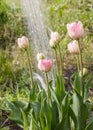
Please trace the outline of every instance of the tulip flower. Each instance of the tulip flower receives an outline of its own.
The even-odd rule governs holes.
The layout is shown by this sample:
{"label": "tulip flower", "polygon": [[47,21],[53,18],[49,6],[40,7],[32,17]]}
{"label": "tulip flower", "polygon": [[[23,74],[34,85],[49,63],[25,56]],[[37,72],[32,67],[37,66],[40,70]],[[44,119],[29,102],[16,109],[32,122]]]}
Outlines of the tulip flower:
{"label": "tulip flower", "polygon": [[56,45],[54,41],[50,39],[49,43],[50,45],[50,47],[55,49]]}
{"label": "tulip flower", "polygon": [[38,63],[38,67],[41,71],[45,72],[45,76],[47,87],[47,97],[48,103],[50,98],[50,94],[49,85],[48,76],[47,72],[49,72],[51,70],[52,66],[52,61],[51,60],[43,59],[41,61],[40,59]]}
{"label": "tulip flower", "polygon": [[79,53],[80,49],[79,51],[79,45],[77,40],[75,40],[73,41],[68,44],[68,48],[69,52],[76,55],[77,67],[79,73],[80,67],[80,66],[79,62],[80,64],[79,59]]}
{"label": "tulip flower", "polygon": [[77,21],[79,22],[74,22],[70,24],[67,24],[67,28],[69,36],[73,39],[75,39],[75,40],[80,38],[84,36],[84,30],[83,25],[81,21]]}
{"label": "tulip flower", "polygon": [[79,54],[79,50],[78,41],[76,40],[73,41],[68,44],[68,49],[70,53],[75,54]]}
{"label": "tulip flower", "polygon": [[51,60],[43,59],[41,61],[40,59],[38,63],[38,67],[41,71],[45,72],[49,72],[51,70],[52,66],[52,61]]}
{"label": "tulip flower", "polygon": [[45,57],[43,53],[38,53],[37,56],[37,61],[44,59],[45,59]]}
{"label": "tulip flower", "polygon": [[19,48],[24,49],[28,48],[29,44],[28,38],[24,36],[20,37],[22,38],[18,38],[18,44]]}
{"label": "tulip flower", "polygon": [[[58,32],[51,32],[50,46],[55,50],[55,53],[56,61],[58,61],[57,59],[57,48],[59,53],[59,57],[60,61],[59,59],[60,63],[60,73],[62,76],[63,71],[62,73],[63,69],[62,71],[63,67],[62,66],[62,59],[60,47],[59,42],[60,44],[61,38],[61,37]],[[57,63],[57,70],[59,70],[58,67],[58,62]]]}
{"label": "tulip flower", "polygon": [[51,35],[50,46],[52,46],[56,45],[61,41],[61,37],[58,32],[52,32]]}
{"label": "tulip flower", "polygon": [[33,87],[33,83],[32,70],[32,66],[30,58],[30,56],[29,52],[27,48],[29,47],[29,42],[27,37],[23,36],[20,38],[18,38],[18,44],[19,48],[24,49],[26,51],[28,62],[29,69],[30,77],[31,85],[31,89]]}

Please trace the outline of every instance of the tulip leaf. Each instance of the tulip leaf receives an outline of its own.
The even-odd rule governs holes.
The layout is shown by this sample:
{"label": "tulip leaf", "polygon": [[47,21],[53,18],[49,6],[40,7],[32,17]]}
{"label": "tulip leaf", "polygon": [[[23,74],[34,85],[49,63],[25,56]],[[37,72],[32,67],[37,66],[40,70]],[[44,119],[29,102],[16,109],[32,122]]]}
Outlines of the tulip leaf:
{"label": "tulip leaf", "polygon": [[52,117],[52,113],[50,105],[46,102],[46,101],[45,99],[42,103],[40,115],[40,119],[42,127],[42,129],[47,130],[51,130],[51,125]]}
{"label": "tulip leaf", "polygon": [[40,115],[41,103],[37,102],[31,102],[31,105],[36,115],[37,118],[38,116],[38,119]]}
{"label": "tulip leaf", "polygon": [[58,105],[59,103],[59,102],[55,93],[54,89],[52,88],[50,88],[51,96],[52,101],[53,99]]}
{"label": "tulip leaf", "polygon": [[55,130],[61,129],[60,130],[62,129],[63,130],[69,130],[70,128],[69,117],[68,113],[69,111],[70,103],[68,93],[64,96],[64,97],[62,101],[61,106],[60,106],[58,111],[59,113],[59,122],[56,126]]}
{"label": "tulip leaf", "polygon": [[21,109],[21,111],[23,119],[24,130],[28,130],[28,125],[29,127],[28,123],[28,120],[25,112]]}
{"label": "tulip leaf", "polygon": [[8,110],[10,113],[10,119],[12,119],[12,120],[17,122],[22,128],[23,126],[23,119],[21,109],[26,112],[24,113],[27,113],[28,112],[30,108],[29,107],[29,103],[22,101],[10,101],[6,99],[6,106]]}
{"label": "tulip leaf", "polygon": [[77,73],[75,76],[75,81],[74,79],[73,87],[76,92],[81,95],[82,86],[81,82],[81,78],[79,74]]}
{"label": "tulip leaf", "polygon": [[23,126],[23,120],[22,115],[20,110],[14,103],[7,100],[6,103],[6,105],[8,110],[11,114],[10,115],[10,119],[17,122],[20,126]]}
{"label": "tulip leaf", "polygon": [[92,122],[86,126],[85,130],[93,130],[93,122]]}
{"label": "tulip leaf", "polygon": [[76,118],[75,122],[73,119],[74,123],[76,123],[75,126],[76,126],[76,130],[84,130],[84,129],[86,125],[86,121],[88,117],[88,110],[87,105],[83,103],[83,99],[78,93],[74,93],[72,99],[73,100],[72,109],[75,116],[75,120]]}
{"label": "tulip leaf", "polygon": [[58,114],[59,116],[58,109],[58,104],[55,102],[53,102],[51,106],[52,108],[52,119],[51,126],[52,124],[51,129],[54,129],[59,121],[59,119]]}
{"label": "tulip leaf", "polygon": [[12,101],[12,102],[16,107],[21,108],[24,110],[27,110],[29,106],[29,103],[25,101]]}
{"label": "tulip leaf", "polygon": [[55,89],[57,97],[59,101],[60,102],[61,102],[64,96],[65,92],[64,79],[63,80],[62,76],[57,76],[56,85],[56,89]]}
{"label": "tulip leaf", "polygon": [[89,91],[89,87],[90,88],[92,83],[93,77],[90,77],[87,82],[85,86],[84,87],[84,101],[85,103],[88,97],[89,92],[88,94]]}
{"label": "tulip leaf", "polygon": [[72,127],[72,123],[71,125],[72,129],[74,127],[75,129],[77,125],[77,119],[74,112],[73,111],[71,107],[70,108],[69,112],[71,117],[71,118],[73,121],[74,123]]}

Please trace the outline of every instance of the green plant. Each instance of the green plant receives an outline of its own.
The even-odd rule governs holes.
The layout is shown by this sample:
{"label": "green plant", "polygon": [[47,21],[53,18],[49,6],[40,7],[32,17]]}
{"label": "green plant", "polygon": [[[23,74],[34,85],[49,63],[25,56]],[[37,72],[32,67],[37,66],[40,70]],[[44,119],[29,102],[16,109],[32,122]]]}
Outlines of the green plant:
{"label": "green plant", "polygon": [[[73,77],[73,81],[71,82],[72,88],[70,91],[66,91],[65,81],[64,76],[60,75],[62,74],[57,74],[56,76],[55,83],[55,87],[53,87],[53,82],[48,80],[48,78],[46,74],[46,78],[49,96],[47,93],[46,89],[42,89],[43,83],[42,81],[40,85],[37,81],[34,81],[34,85],[30,88],[25,85],[26,86],[23,86],[24,95],[25,95],[23,99],[21,94],[21,92],[17,82],[16,81],[17,87],[16,94],[14,94],[13,96],[17,95],[16,96],[16,98],[10,98],[7,95],[5,99],[6,105],[6,111],[10,112],[10,119],[13,120],[21,127],[25,130],[75,130],[93,130],[93,118],[90,118],[89,117],[91,110],[92,105],[91,107],[92,102],[90,103],[88,102],[88,98],[89,90],[92,86],[93,85],[92,80],[92,75],[88,73],[84,73],[83,71],[84,69],[82,65],[82,60],[81,49],[79,45],[79,56],[80,58],[78,64],[79,62],[80,67],[77,73],[75,73]],[[69,1],[64,2],[63,0],[64,4],[60,7],[63,9],[67,8],[67,2],[69,3]],[[29,66],[30,64],[30,59],[29,61]],[[59,65],[63,64],[61,63],[61,61]],[[60,52],[60,56],[61,58],[61,54]],[[88,117],[89,119],[87,123]]]}
{"label": "green plant", "polygon": [[[26,130],[41,130],[45,129],[50,130],[54,129],[55,130],[63,130],[67,129],[70,130],[70,128],[73,128],[73,130],[85,130],[91,126],[93,122],[86,124],[88,117],[88,116],[90,112],[89,105],[88,103],[83,101],[83,97],[82,97],[76,92],[66,92],[64,88],[62,88],[63,84],[63,83],[61,80],[61,78],[57,77],[57,83],[56,90],[53,89],[51,85],[50,86],[50,92],[51,96],[49,100],[49,102],[47,102],[47,96],[45,90],[39,90],[38,86],[33,89],[34,90],[25,89],[28,96],[28,100],[27,101],[17,100],[12,101],[7,98],[6,101],[7,110],[11,113],[10,118],[11,119],[17,122],[17,124]],[[74,126],[73,127],[72,120],[74,124]],[[91,128],[90,130],[92,130]]]}
{"label": "green plant", "polygon": [[[19,98],[10,99],[10,101],[8,97],[5,99],[6,103],[6,110],[10,112],[10,119],[13,120],[21,127],[25,130],[44,130],[42,129],[49,130],[53,130],[51,129],[58,130],[63,130],[73,128],[73,130],[84,130],[88,129],[93,126],[92,125],[93,122],[86,124],[88,117],[89,114],[91,110],[91,106],[87,103],[88,95],[89,88],[91,87],[92,76],[87,73],[83,73],[83,75],[81,75],[81,72],[77,72],[76,76],[75,74],[75,79],[73,85],[73,90],[72,90],[69,92],[66,91],[64,82],[64,78],[60,75],[56,77],[56,85],[54,90],[52,87],[52,82],[49,82],[47,79],[48,90],[50,94],[48,95],[46,90],[42,89],[41,85],[40,85],[36,82],[35,81],[35,86],[30,89],[25,86],[24,89],[25,94],[27,95],[25,99],[26,100],[20,100],[19,87],[17,90],[16,96]],[[81,79],[82,77],[80,76],[83,76],[84,90],[84,97],[82,94],[82,88]],[[47,95],[48,97],[49,95],[48,100],[47,99]],[[73,121],[73,125],[72,123]]]}
{"label": "green plant", "polygon": [[0,19],[1,17],[0,22],[0,44],[1,42],[0,47],[1,47],[5,49],[6,47],[7,49],[7,45],[11,45],[15,43],[16,42],[16,38],[21,34],[25,34],[26,28],[25,30],[24,19],[22,15],[21,9],[18,7],[17,6],[14,10],[12,7],[12,0],[9,6],[9,4],[8,1],[2,0],[0,0]]}
{"label": "green plant", "polygon": [[9,55],[7,50],[6,52],[5,52],[1,50],[0,53],[0,64],[1,68],[0,75],[0,84],[7,84],[9,82],[10,78],[12,78],[13,77],[12,68],[11,62],[12,60]]}

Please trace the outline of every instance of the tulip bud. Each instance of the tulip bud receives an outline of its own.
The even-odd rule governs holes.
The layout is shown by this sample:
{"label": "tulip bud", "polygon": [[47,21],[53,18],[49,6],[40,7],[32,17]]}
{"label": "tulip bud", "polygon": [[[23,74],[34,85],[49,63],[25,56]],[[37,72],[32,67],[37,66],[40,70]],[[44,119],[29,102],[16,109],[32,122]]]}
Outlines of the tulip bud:
{"label": "tulip bud", "polygon": [[84,30],[82,22],[78,21],[79,22],[74,22],[70,24],[67,24],[67,27],[68,33],[71,38],[76,40],[84,36]]}
{"label": "tulip bud", "polygon": [[51,35],[51,40],[56,43],[59,43],[61,41],[61,37],[58,32],[52,32]]}
{"label": "tulip bud", "polygon": [[75,54],[79,54],[79,50],[78,41],[75,40],[71,42],[68,44],[68,49],[70,53]]}
{"label": "tulip bud", "polygon": [[18,38],[18,44],[19,48],[24,49],[28,48],[29,44],[28,38],[24,36],[20,37],[22,38]]}
{"label": "tulip bud", "polygon": [[[87,75],[88,73],[88,69],[87,68],[83,68],[83,76]],[[80,77],[81,77],[81,70],[79,73]]]}
{"label": "tulip bud", "polygon": [[37,56],[37,61],[44,59],[45,59],[45,57],[43,53],[38,53]]}
{"label": "tulip bud", "polygon": [[61,37],[58,32],[52,32],[51,34],[50,45],[53,49],[58,43],[59,45],[60,40],[61,42]]}
{"label": "tulip bud", "polygon": [[38,64],[38,68],[42,71],[45,72],[49,72],[51,70],[52,66],[52,61],[51,60],[43,59],[44,60],[39,60]]}
{"label": "tulip bud", "polygon": [[55,42],[54,43],[51,39],[50,41],[49,44],[50,42],[50,47],[53,48],[55,48],[56,45]]}

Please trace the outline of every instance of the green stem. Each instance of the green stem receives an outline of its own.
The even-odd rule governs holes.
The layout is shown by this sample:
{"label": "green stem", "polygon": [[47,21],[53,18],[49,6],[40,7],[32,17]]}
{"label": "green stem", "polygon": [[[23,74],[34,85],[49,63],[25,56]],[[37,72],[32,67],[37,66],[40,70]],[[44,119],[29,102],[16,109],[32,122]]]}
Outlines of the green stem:
{"label": "green stem", "polygon": [[55,50],[55,54],[56,62],[57,74],[59,74],[59,70],[58,63],[57,52],[56,48],[53,50]]}
{"label": "green stem", "polygon": [[30,61],[30,58],[28,50],[26,50],[28,61],[29,70],[30,76],[31,88],[31,90],[33,86],[33,82],[32,71],[32,65]]}
{"label": "green stem", "polygon": [[77,65],[77,69],[79,73],[80,70],[79,60],[79,56],[77,55],[76,55]]}
{"label": "green stem", "polygon": [[82,57],[82,53],[80,48],[80,44],[78,40],[79,51],[79,55],[80,65],[81,75],[81,79],[82,91],[82,96],[84,96],[84,92],[83,79],[83,68]]}
{"label": "green stem", "polygon": [[50,94],[49,85],[48,76],[47,72],[45,72],[45,76],[47,88],[47,97],[49,103]]}
{"label": "green stem", "polygon": [[63,77],[63,71],[62,62],[62,58],[61,54],[60,45],[58,44],[59,57],[60,63],[60,73]]}

